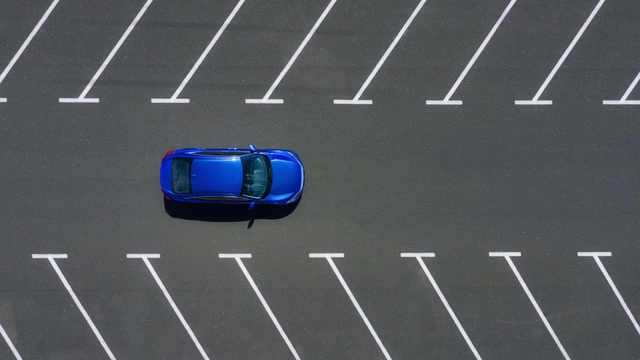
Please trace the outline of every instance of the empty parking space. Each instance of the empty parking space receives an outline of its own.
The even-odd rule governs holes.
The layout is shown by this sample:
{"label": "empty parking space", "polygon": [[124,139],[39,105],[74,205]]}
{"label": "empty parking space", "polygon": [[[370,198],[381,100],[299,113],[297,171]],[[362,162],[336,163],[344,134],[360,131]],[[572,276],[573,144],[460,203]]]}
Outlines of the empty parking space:
{"label": "empty parking space", "polygon": [[[599,337],[604,323],[583,323],[584,309],[579,307],[567,313],[565,309],[581,302],[598,306],[587,308],[590,313],[600,315],[619,313],[610,320],[618,321],[631,320],[630,324],[614,323],[616,330],[610,330],[619,348],[616,353],[634,353],[640,350],[637,323],[630,309],[635,308],[637,291],[629,292],[631,284],[624,279],[612,279],[600,259],[616,259],[612,252],[576,252],[549,259],[533,259],[519,252],[490,252],[491,261],[481,260],[462,267],[466,274],[456,273],[457,264],[443,264],[435,252],[398,253],[406,265],[398,267],[399,262],[381,259],[390,266],[384,270],[371,270],[371,275],[383,277],[374,279],[349,265],[345,274],[339,268],[354,262],[381,263],[373,259],[353,259],[346,253],[310,253],[302,269],[317,267],[321,259],[330,270],[310,273],[303,271],[291,277],[286,286],[275,289],[264,285],[280,282],[261,273],[257,284],[243,261],[259,262],[257,269],[274,262],[266,256],[254,257],[246,253],[221,253],[208,264],[199,264],[207,268],[225,269],[214,282],[230,284],[243,277],[233,274],[235,270],[243,274],[255,298],[235,299],[236,304],[220,307],[221,298],[238,296],[234,289],[243,285],[222,285],[212,292],[210,281],[199,274],[181,274],[181,269],[172,267],[171,277],[177,280],[185,276],[192,279],[181,285],[175,282],[167,288],[150,261],[162,261],[159,254],[126,254],[128,260],[142,259],[159,288],[145,292],[147,299],[140,299],[139,304],[166,299],[183,327],[168,327],[162,331],[178,335],[185,330],[202,357],[243,352],[232,342],[215,340],[216,336],[207,331],[203,345],[178,307],[185,308],[192,318],[197,307],[184,298],[186,292],[198,291],[202,283],[209,306],[200,310],[208,314],[203,320],[222,340],[224,331],[252,334],[256,321],[252,319],[261,307],[271,321],[271,330],[267,322],[259,321],[260,331],[279,333],[292,359],[322,358],[316,354],[327,354],[322,334],[313,337],[307,327],[314,327],[331,318],[326,312],[341,308],[343,313],[337,317],[359,318],[364,324],[341,322],[332,326],[341,328],[341,339],[332,353],[348,358],[362,347],[370,348],[376,343],[380,358],[398,358],[429,349],[438,354],[464,353],[477,359],[491,358],[505,354],[518,355],[526,358],[552,355],[555,348],[558,357],[571,358],[570,352],[580,352],[580,343],[588,346],[590,338]],[[121,336],[129,331],[146,332],[149,338],[160,332],[154,322],[126,319],[120,335],[113,333],[112,322],[122,316],[115,307],[101,312],[95,301],[86,295],[89,289],[105,291],[100,284],[77,284],[77,274],[85,271],[66,254],[32,254],[33,260],[46,260],[62,282],[70,312],[76,306],[86,324],[80,328],[58,330],[62,333],[91,331],[109,358],[117,358],[113,354],[156,353],[145,344],[132,344],[140,349],[111,349],[98,328],[106,328],[115,343],[122,344]],[[2,327],[3,340],[17,359],[32,357],[36,348],[43,357],[55,348],[33,346],[47,340],[28,336],[10,337]],[[302,302],[303,307],[288,305],[292,312],[310,312],[304,321],[296,316],[286,316],[286,330],[277,318],[289,302],[327,292],[328,288],[342,289],[329,297],[337,306],[322,310],[312,302]],[[601,284],[593,284],[598,291],[576,289],[574,284],[594,282],[588,258],[592,258],[604,277]],[[542,276],[549,276],[548,285],[541,288],[538,277],[520,270],[513,260],[525,264],[524,269],[539,269],[540,264],[552,265],[553,271],[540,271]],[[417,344],[395,342],[397,337],[415,326],[424,338]],[[122,285],[121,296],[141,296],[137,285]],[[256,351],[270,353],[272,344],[247,340]],[[572,273],[565,282],[560,262],[571,263]],[[373,281],[378,282],[380,289],[394,289],[373,293],[365,285]],[[384,318],[390,317],[420,319],[416,325]],[[106,270],[123,260],[109,258],[100,265]],[[46,308],[38,311],[61,311],[59,304],[39,303]],[[507,260],[505,266],[473,267],[479,264],[490,264],[501,259]],[[490,345],[496,342],[509,344],[510,350],[505,352]],[[50,320],[17,318],[15,328],[20,329],[23,322]],[[631,308],[623,298],[618,288],[622,288],[631,299]],[[180,306],[172,299],[171,292],[180,293]],[[572,294],[566,297],[548,297],[553,292]],[[64,273],[57,265],[58,260],[67,262]],[[619,301],[619,309],[610,308],[612,298]],[[237,312],[252,303],[250,314]],[[216,321],[229,316],[235,320],[231,323]],[[279,300],[274,313],[269,304],[273,300]],[[447,341],[441,342],[443,334],[433,337],[435,332],[445,332]],[[483,279],[474,286],[468,287],[471,279]],[[625,338],[636,338],[638,344],[629,344]],[[292,258],[291,265],[300,266],[300,261]],[[440,287],[436,278],[444,279],[444,288]],[[300,343],[291,340],[287,334],[291,332]],[[445,261],[460,257],[446,254]],[[54,322],[53,328],[70,325]],[[537,329],[546,329],[547,340]],[[282,257],[276,261],[286,263],[289,259]],[[468,334],[464,322],[473,330]],[[307,284],[315,277],[312,288]],[[474,254],[484,259],[487,254]],[[127,271],[140,268],[132,265]],[[435,270],[430,271],[428,261]],[[467,349],[460,348],[466,342]],[[515,275],[513,282],[507,280]],[[383,338],[395,334],[391,339]]]}
{"label": "empty parking space", "polygon": [[[34,36],[37,34],[42,26],[46,21],[59,2],[59,0],[54,0],[49,6],[44,13],[44,14],[37,23],[29,34],[15,54],[11,59],[0,75],[0,85],[12,69],[15,64],[20,58],[23,53],[29,45]],[[0,97],[0,102],[5,102],[8,100],[4,97]]]}
{"label": "empty parking space", "polygon": [[[344,14],[331,16],[336,12],[353,11],[363,11],[334,1],[330,2],[323,7],[304,37],[291,44],[295,36],[262,36],[242,30],[253,25],[246,21],[255,21],[255,12],[269,10],[262,17],[271,23],[278,24],[273,17],[284,16],[289,10],[280,3],[265,7],[250,2],[245,6],[245,0],[211,8],[230,11],[224,17],[218,14],[205,26],[212,29],[209,42],[195,45],[202,37],[194,32],[185,32],[180,39],[173,38],[168,46],[183,46],[179,42],[194,41],[193,48],[201,48],[199,57],[193,60],[183,55],[170,55],[177,60],[177,56],[182,57],[180,64],[191,64],[185,74],[179,75],[186,68],[182,66],[167,67],[161,57],[153,56],[151,52],[136,54],[136,58],[142,56],[143,63],[125,65],[128,54],[150,49],[154,43],[161,43],[168,36],[162,32],[157,32],[157,39],[153,39],[153,34],[144,34],[145,43],[138,43],[142,48],[127,46],[127,42],[135,41],[145,31],[138,28],[139,22],[143,28],[150,24],[166,22],[169,26],[160,29],[171,33],[171,20],[162,18],[169,5],[161,1],[154,4],[152,0],[140,4],[132,13],[132,5],[125,8],[105,7],[106,12],[97,11],[89,18],[80,21],[92,23],[106,22],[105,31],[109,37],[100,39],[95,37],[94,29],[78,27],[84,39],[69,39],[80,51],[68,51],[59,54],[69,62],[91,64],[97,61],[95,54],[103,53],[107,56],[101,61],[78,97],[59,97],[61,103],[99,103],[99,97],[87,97],[92,88],[100,82],[103,72],[107,71],[114,58],[119,63],[118,70],[111,70],[115,74],[122,71],[129,75],[130,86],[140,87],[136,83],[155,85],[149,78],[139,78],[126,66],[141,66],[149,69],[137,73],[141,76],[150,69],[159,77],[158,70],[173,73],[176,78],[182,76],[182,80],[169,98],[154,97],[151,102],[168,104],[189,103],[189,98],[180,96],[189,83],[202,82],[210,71],[225,72],[229,67],[215,67],[220,58],[236,58],[234,71],[248,70],[241,81],[253,83],[259,80],[250,73],[249,64],[260,64],[264,66],[272,62],[262,50],[284,46],[279,52],[291,48],[296,50],[292,54],[281,59],[283,67],[262,98],[246,98],[246,104],[282,104],[285,99],[271,99],[272,95],[285,79],[292,76],[303,77],[313,76],[318,84],[326,82],[337,84],[346,79],[323,79],[328,76],[339,76],[337,72],[321,75],[321,70],[333,68],[342,64],[356,65],[354,69],[344,68],[345,73],[352,72],[347,79],[352,79],[351,75],[362,72],[368,65],[373,67],[353,98],[333,100],[333,104],[373,104],[372,100],[361,100],[362,96],[372,84],[381,83],[385,86],[375,85],[376,89],[388,87],[394,89],[408,86],[401,83],[394,83],[393,79],[379,79],[385,72],[378,76],[381,70],[392,69],[399,66],[411,76],[412,72],[428,78],[422,79],[422,91],[428,93],[430,88],[450,88],[442,100],[427,100],[427,105],[463,105],[462,100],[451,100],[459,87],[470,82],[468,75],[474,69],[480,57],[500,56],[500,53],[484,53],[487,46],[498,49],[503,46],[502,52],[517,51],[502,35],[496,44],[492,40],[497,33],[517,27],[519,18],[530,4],[522,4],[511,1],[501,7],[493,3],[485,8],[491,10],[499,8],[501,12],[496,12],[492,27],[487,28],[488,33],[481,38],[474,35],[473,39],[479,38],[477,45],[469,43],[459,50],[466,54],[465,48],[472,45],[477,49],[451,85],[429,82],[430,75],[423,70],[432,68],[438,60],[439,46],[456,49],[467,41],[456,37],[465,34],[442,31],[446,39],[434,44],[433,35],[428,33],[411,34],[412,30],[434,29],[428,22],[436,21],[443,11],[454,21],[462,21],[466,6],[459,4],[445,6],[437,1],[420,1],[413,7],[404,2],[389,9],[398,13],[394,22],[386,20],[377,24],[388,29],[379,34],[387,34],[393,25],[397,27],[389,45],[384,46],[383,54],[375,54],[371,49],[364,54],[333,53],[332,47],[341,48],[347,40],[356,45],[362,44],[359,38],[370,39],[372,31],[378,31],[374,25],[359,21],[362,17],[357,14],[349,14],[357,21],[346,24]],[[594,5],[575,34],[566,34],[574,30],[572,26],[559,26],[555,32],[543,31],[534,27],[527,33],[511,32],[512,40],[518,40],[526,46],[538,48],[536,56],[521,60],[528,67],[544,70],[549,66],[547,60],[540,63],[539,59],[547,59],[549,54],[559,53],[545,45],[561,46],[564,39],[573,37],[531,100],[515,100],[515,105],[553,105],[552,100],[541,100],[542,95],[554,79],[574,50],[582,42],[589,42],[593,31],[603,31],[599,28],[591,30],[593,22],[598,22],[598,14],[603,7],[612,6],[618,11],[623,11],[623,8],[600,1]],[[58,43],[61,31],[70,31],[79,18],[64,7],[55,12],[58,1],[53,1],[0,75],[0,84],[11,71],[40,29],[47,21],[54,22],[42,36],[44,42],[51,41]],[[543,6],[551,6],[548,11],[538,14],[532,14],[532,20],[553,23],[557,17],[570,17],[573,22],[578,20],[582,8],[575,9],[547,3]],[[321,43],[331,55],[324,58],[312,67],[305,67],[304,63],[310,55],[304,56],[306,46],[319,46]],[[526,84],[532,76],[524,72],[519,74],[507,68],[508,76],[516,76],[509,83],[513,88],[504,94],[517,93],[531,86]],[[638,82],[635,77],[619,100],[603,100],[603,105],[637,105],[637,101],[628,98]],[[604,56],[633,58],[636,49],[629,48],[625,51],[611,50],[604,47],[602,51],[611,53]],[[130,13],[132,20],[126,27],[124,23],[112,24],[109,17]],[[190,7],[197,10],[186,1],[175,6],[187,16]],[[342,92],[340,88],[333,86],[323,90],[325,97],[336,96],[331,93]],[[482,97],[482,85],[471,83],[474,92],[481,92],[476,97]],[[161,8],[154,11],[149,20],[145,20],[144,14],[152,7]],[[604,76],[608,73],[605,62],[600,69],[593,69]],[[422,64],[421,68],[412,66],[402,67],[406,63],[417,62]],[[43,82],[36,82],[28,85],[34,87],[34,94],[38,94],[36,88]],[[107,38],[117,40],[113,46],[108,46]],[[222,39],[227,39],[228,44],[215,46]],[[301,69],[287,76],[292,68],[297,66]],[[240,54],[253,53],[254,59],[250,59]],[[571,90],[571,84],[561,84],[564,89]],[[473,26],[463,30],[478,32]],[[456,59],[464,54],[450,54]],[[395,50],[400,43],[401,49],[397,55]],[[216,89],[219,85],[204,82]],[[504,64],[505,59],[492,59]],[[58,76],[48,81],[61,81]],[[291,92],[284,83],[285,93]],[[354,59],[340,59],[346,55]],[[480,62],[489,63],[493,61],[488,59]],[[6,102],[8,98],[2,97],[0,101]],[[333,31],[341,36],[331,36]],[[407,19],[399,15],[407,13]],[[84,72],[73,75],[78,78]],[[404,57],[418,55],[413,59]],[[311,53],[318,50],[306,49]],[[300,81],[291,79],[292,84]],[[455,68],[449,64],[446,69]],[[252,92],[247,86],[244,90]],[[287,31],[284,27],[279,32]],[[133,40],[128,39],[133,33]],[[445,81],[441,76],[438,81]],[[262,24],[254,24],[259,28]],[[429,11],[429,6],[435,7]],[[407,33],[411,39],[406,39]],[[234,43],[230,41],[241,39]]]}

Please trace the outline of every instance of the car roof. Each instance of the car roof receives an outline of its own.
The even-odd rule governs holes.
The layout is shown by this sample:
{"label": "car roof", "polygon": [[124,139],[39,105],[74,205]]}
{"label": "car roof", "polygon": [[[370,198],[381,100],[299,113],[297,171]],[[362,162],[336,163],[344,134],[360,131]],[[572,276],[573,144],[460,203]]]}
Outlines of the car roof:
{"label": "car roof", "polygon": [[240,194],[243,182],[243,172],[241,159],[237,156],[195,156],[191,166],[191,186],[193,194]]}

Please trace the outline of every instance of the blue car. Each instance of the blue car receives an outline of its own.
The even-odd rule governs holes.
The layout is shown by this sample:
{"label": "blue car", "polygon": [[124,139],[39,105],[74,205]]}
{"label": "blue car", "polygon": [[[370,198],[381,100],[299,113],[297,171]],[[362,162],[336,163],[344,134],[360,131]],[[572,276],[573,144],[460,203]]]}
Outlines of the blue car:
{"label": "blue car", "polygon": [[162,160],[160,175],[161,188],[166,200],[199,203],[238,204],[248,204],[251,209],[256,204],[286,205],[296,202],[302,194],[304,183],[304,168],[299,156],[292,151],[271,149],[267,150],[258,150],[250,144],[248,149],[223,149],[191,148],[169,151]]}

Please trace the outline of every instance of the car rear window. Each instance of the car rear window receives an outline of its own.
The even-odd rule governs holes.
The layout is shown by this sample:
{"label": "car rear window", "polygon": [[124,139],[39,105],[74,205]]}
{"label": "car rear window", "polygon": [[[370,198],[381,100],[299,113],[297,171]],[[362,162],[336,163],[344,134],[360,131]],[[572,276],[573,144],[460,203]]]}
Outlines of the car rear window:
{"label": "car rear window", "polygon": [[191,163],[193,159],[189,158],[174,158],[172,162],[172,191],[179,194],[184,193],[191,193],[190,175]]}

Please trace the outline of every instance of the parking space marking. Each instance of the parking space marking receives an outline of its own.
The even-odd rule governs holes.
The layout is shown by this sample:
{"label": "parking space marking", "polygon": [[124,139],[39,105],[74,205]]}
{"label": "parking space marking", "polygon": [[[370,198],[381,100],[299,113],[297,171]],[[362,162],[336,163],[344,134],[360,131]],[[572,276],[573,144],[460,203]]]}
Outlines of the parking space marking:
{"label": "parking space marking", "polygon": [[477,360],[482,360],[478,352],[468,336],[466,332],[463,328],[457,317],[450,306],[448,302],[441,291],[434,278],[428,269],[422,258],[425,257],[435,257],[435,253],[401,253],[401,257],[414,257],[418,262],[427,276],[434,289],[443,303],[452,318],[458,329],[470,348]]}
{"label": "parking space marking", "polygon": [[[4,79],[30,43],[33,38],[47,19],[56,6],[60,0],[54,0],[45,13],[31,32],[25,41],[19,49],[3,72],[0,75],[0,85]],[[7,98],[0,98],[0,103],[7,103]]]}
{"label": "parking space marking", "polygon": [[153,1],[154,0],[147,0],[147,1],[127,29],[100,67],[78,98],[60,98],[59,103],[98,103],[100,98],[86,98],[87,94],[110,62],[136,25]]}
{"label": "parking space marking", "polygon": [[603,274],[625,311],[635,328],[639,335],[640,333],[640,327],[634,317],[612,280],[602,263],[599,257],[610,257],[612,252],[578,252],[578,257],[591,257],[593,258]]}
{"label": "parking space marking", "polygon": [[284,99],[269,99],[275,89],[286,74],[315,32],[321,24],[336,2],[338,0],[331,0],[331,1],[314,25],[285,67],[262,99],[245,99],[246,104],[284,104]]}
{"label": "parking space marking", "polygon": [[421,0],[420,2],[409,18],[395,38],[390,46],[379,61],[374,69],[353,99],[349,100],[343,100],[335,99],[333,104],[361,105],[372,105],[372,100],[360,100],[360,98],[368,86],[395,47],[401,38],[406,32],[408,28],[420,10],[426,2],[426,0]]}
{"label": "parking space marking", "polygon": [[344,253],[310,253],[309,256],[311,258],[325,258],[333,270],[342,286],[360,315],[387,360],[392,360],[389,354],[366,316],[343,278],[340,273],[332,259],[333,258],[344,258]]}
{"label": "parking space marking", "polygon": [[244,3],[246,0],[240,0],[225,21],[212,40],[205,49],[192,68],[174,93],[171,98],[152,98],[151,103],[190,103],[190,99],[182,98],[178,98],[179,95],[195,73],[220,37]]}
{"label": "parking space marking", "polygon": [[627,100],[628,97],[635,87],[640,80],[640,71],[626,91],[620,100],[603,100],[603,105],[640,105],[640,100]]}
{"label": "parking space marking", "polygon": [[522,253],[518,252],[490,252],[489,255],[491,257],[504,257],[509,265],[532,304],[549,332],[566,360],[570,360],[569,356],[565,350],[559,339],[556,335],[550,324],[525,283],[513,262],[510,257],[520,257]]}
{"label": "parking space marking", "polygon": [[507,7],[505,9],[502,14],[480,46],[455,83],[443,100],[427,100],[426,105],[462,105],[463,102],[459,100],[450,100],[452,96],[463,80],[492,37],[517,0],[511,0]]}
{"label": "parking space marking", "polygon": [[32,254],[32,259],[48,259],[51,265],[59,277],[67,291],[68,291],[74,302],[82,314],[97,338],[105,351],[111,360],[115,360],[115,358],[105,341],[82,305],[72,289],[70,285],[56,263],[54,259],[66,259],[68,258],[67,254]]}
{"label": "parking space marking", "polygon": [[209,360],[209,358],[200,344],[195,335],[182,315],[177,306],[170,295],[152,266],[148,259],[153,258],[160,258],[160,254],[127,254],[127,258],[137,258],[142,259],[152,275],[158,285],[163,293],[186,330],[202,356],[205,360]]}
{"label": "parking space marking", "polygon": [[603,4],[604,4],[605,0],[600,0],[588,18],[572,41],[552,70],[546,79],[543,84],[535,95],[532,100],[516,100],[515,103],[517,105],[552,105],[552,100],[539,100],[539,98],[558,70],[580,38],[599,10]]}
{"label": "parking space marking", "polygon": [[299,356],[289,339],[265,300],[243,263],[241,259],[244,258],[251,258],[251,254],[219,254],[219,258],[231,258],[235,259],[251,286],[254,291],[276,327],[286,343],[296,360],[300,360]]}
{"label": "parking space marking", "polygon": [[17,360],[22,360],[22,358],[15,347],[8,335],[2,326],[0,324],[0,332],[2,335],[7,344],[10,348]]}

